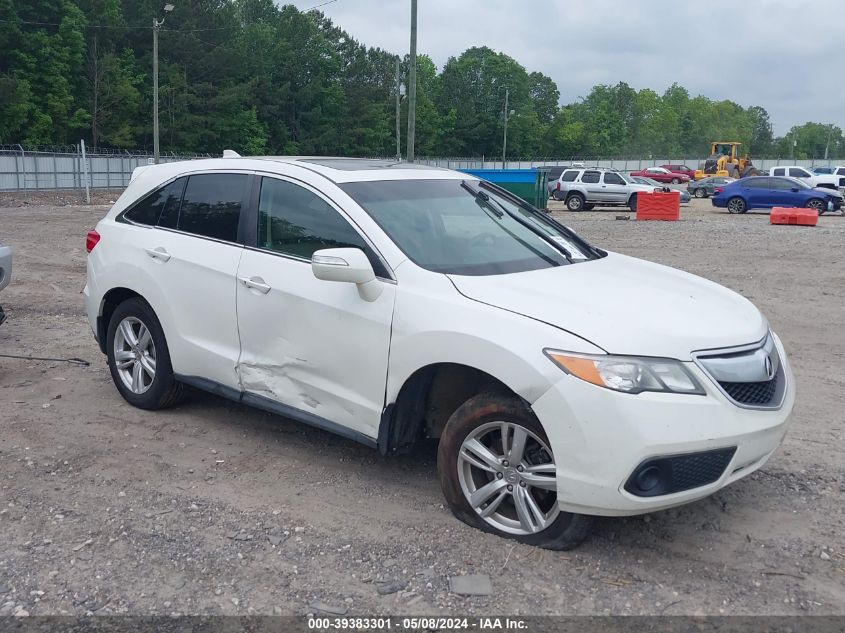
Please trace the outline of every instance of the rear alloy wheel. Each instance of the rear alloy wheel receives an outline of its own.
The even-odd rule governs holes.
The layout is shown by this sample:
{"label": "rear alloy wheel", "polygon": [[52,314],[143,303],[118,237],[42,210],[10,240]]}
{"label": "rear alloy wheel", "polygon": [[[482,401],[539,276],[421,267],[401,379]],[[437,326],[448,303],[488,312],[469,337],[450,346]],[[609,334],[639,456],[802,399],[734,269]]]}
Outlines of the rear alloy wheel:
{"label": "rear alloy wheel", "polygon": [[557,469],[547,436],[533,413],[520,400],[505,394],[487,393],[475,396],[462,405],[450,418],[442,434],[438,451],[438,473],[445,498],[456,517],[471,526],[508,538],[550,549],[572,549],[587,537],[592,521],[591,517],[560,511],[557,499]]}
{"label": "rear alloy wheel", "polygon": [[159,321],[151,307],[142,298],[132,298],[121,303],[113,313],[108,327],[107,340],[108,365],[115,385],[123,397],[135,407],[150,410],[165,408],[176,404],[183,394],[184,386],[176,380],[172,369],[168,347]]}
{"label": "rear alloy wheel", "polygon": [[827,209],[825,202],[819,199],[811,199],[806,203],[806,207],[818,211],[819,215],[823,214]]}
{"label": "rear alloy wheel", "polygon": [[705,198],[707,194],[704,188],[697,188],[695,189],[694,190],[694,197],[699,198]]}
{"label": "rear alloy wheel", "polygon": [[567,198],[566,205],[569,211],[577,212],[582,210],[584,206],[585,201],[582,195],[577,193],[573,193]]}
{"label": "rear alloy wheel", "polygon": [[727,204],[727,208],[730,214],[739,214],[746,213],[747,209],[747,205],[743,199],[739,197],[734,197],[729,200]]}

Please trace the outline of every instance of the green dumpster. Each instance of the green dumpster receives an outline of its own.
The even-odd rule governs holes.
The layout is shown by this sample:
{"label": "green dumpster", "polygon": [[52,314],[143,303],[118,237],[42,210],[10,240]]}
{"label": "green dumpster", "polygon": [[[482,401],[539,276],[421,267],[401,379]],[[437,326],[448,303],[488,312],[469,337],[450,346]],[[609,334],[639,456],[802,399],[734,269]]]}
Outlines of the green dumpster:
{"label": "green dumpster", "polygon": [[539,209],[547,208],[548,194],[547,184],[549,172],[548,168],[533,168],[531,169],[464,169],[460,171],[492,183],[516,195]]}

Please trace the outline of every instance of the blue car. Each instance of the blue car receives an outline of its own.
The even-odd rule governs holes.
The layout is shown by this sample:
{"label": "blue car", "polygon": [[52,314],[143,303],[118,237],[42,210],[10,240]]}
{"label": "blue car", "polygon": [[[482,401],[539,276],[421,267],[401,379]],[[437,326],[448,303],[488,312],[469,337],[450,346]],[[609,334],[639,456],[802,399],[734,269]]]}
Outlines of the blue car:
{"label": "blue car", "polygon": [[715,208],[727,208],[731,214],[745,213],[750,209],[769,209],[775,207],[790,207],[813,208],[821,212],[839,210],[843,204],[843,197],[837,190],[823,188],[814,188],[797,179],[782,177],[753,176],[741,179],[721,187],[716,187],[712,203]]}

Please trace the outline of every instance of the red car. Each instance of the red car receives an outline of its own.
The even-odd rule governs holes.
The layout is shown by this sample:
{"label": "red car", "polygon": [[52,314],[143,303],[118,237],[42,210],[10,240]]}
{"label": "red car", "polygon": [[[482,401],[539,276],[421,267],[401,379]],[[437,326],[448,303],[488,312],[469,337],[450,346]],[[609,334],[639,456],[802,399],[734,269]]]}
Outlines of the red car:
{"label": "red car", "polygon": [[692,177],[685,174],[675,173],[663,167],[651,167],[646,169],[631,172],[630,176],[636,176],[649,178],[662,183],[670,183],[675,184],[688,183]]}
{"label": "red car", "polygon": [[688,176],[690,180],[694,179],[695,174],[695,170],[685,165],[673,164],[665,164],[660,166],[661,167],[673,173],[684,175]]}

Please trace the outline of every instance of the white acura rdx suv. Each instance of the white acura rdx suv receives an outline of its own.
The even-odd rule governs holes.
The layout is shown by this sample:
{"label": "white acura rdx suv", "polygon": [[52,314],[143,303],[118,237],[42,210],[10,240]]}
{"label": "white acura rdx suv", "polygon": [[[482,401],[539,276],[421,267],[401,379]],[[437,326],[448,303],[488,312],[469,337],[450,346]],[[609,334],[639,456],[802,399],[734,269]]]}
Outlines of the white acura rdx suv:
{"label": "white acura rdx suv", "polygon": [[438,475],[449,507],[461,521],[499,535],[548,548],[572,548],[587,536],[592,515],[633,515],[699,500],[761,467],[781,443],[795,398],[794,381],[782,344],[761,313],[745,298],[714,283],[677,270],[596,248],[562,225],[495,186],[459,172],[352,158],[230,158],[139,167],[126,191],[88,237],[87,313],[118,390],[129,403],[148,410],[174,405],[188,385],[349,437],[388,454],[406,450],[423,437],[439,438]]}

